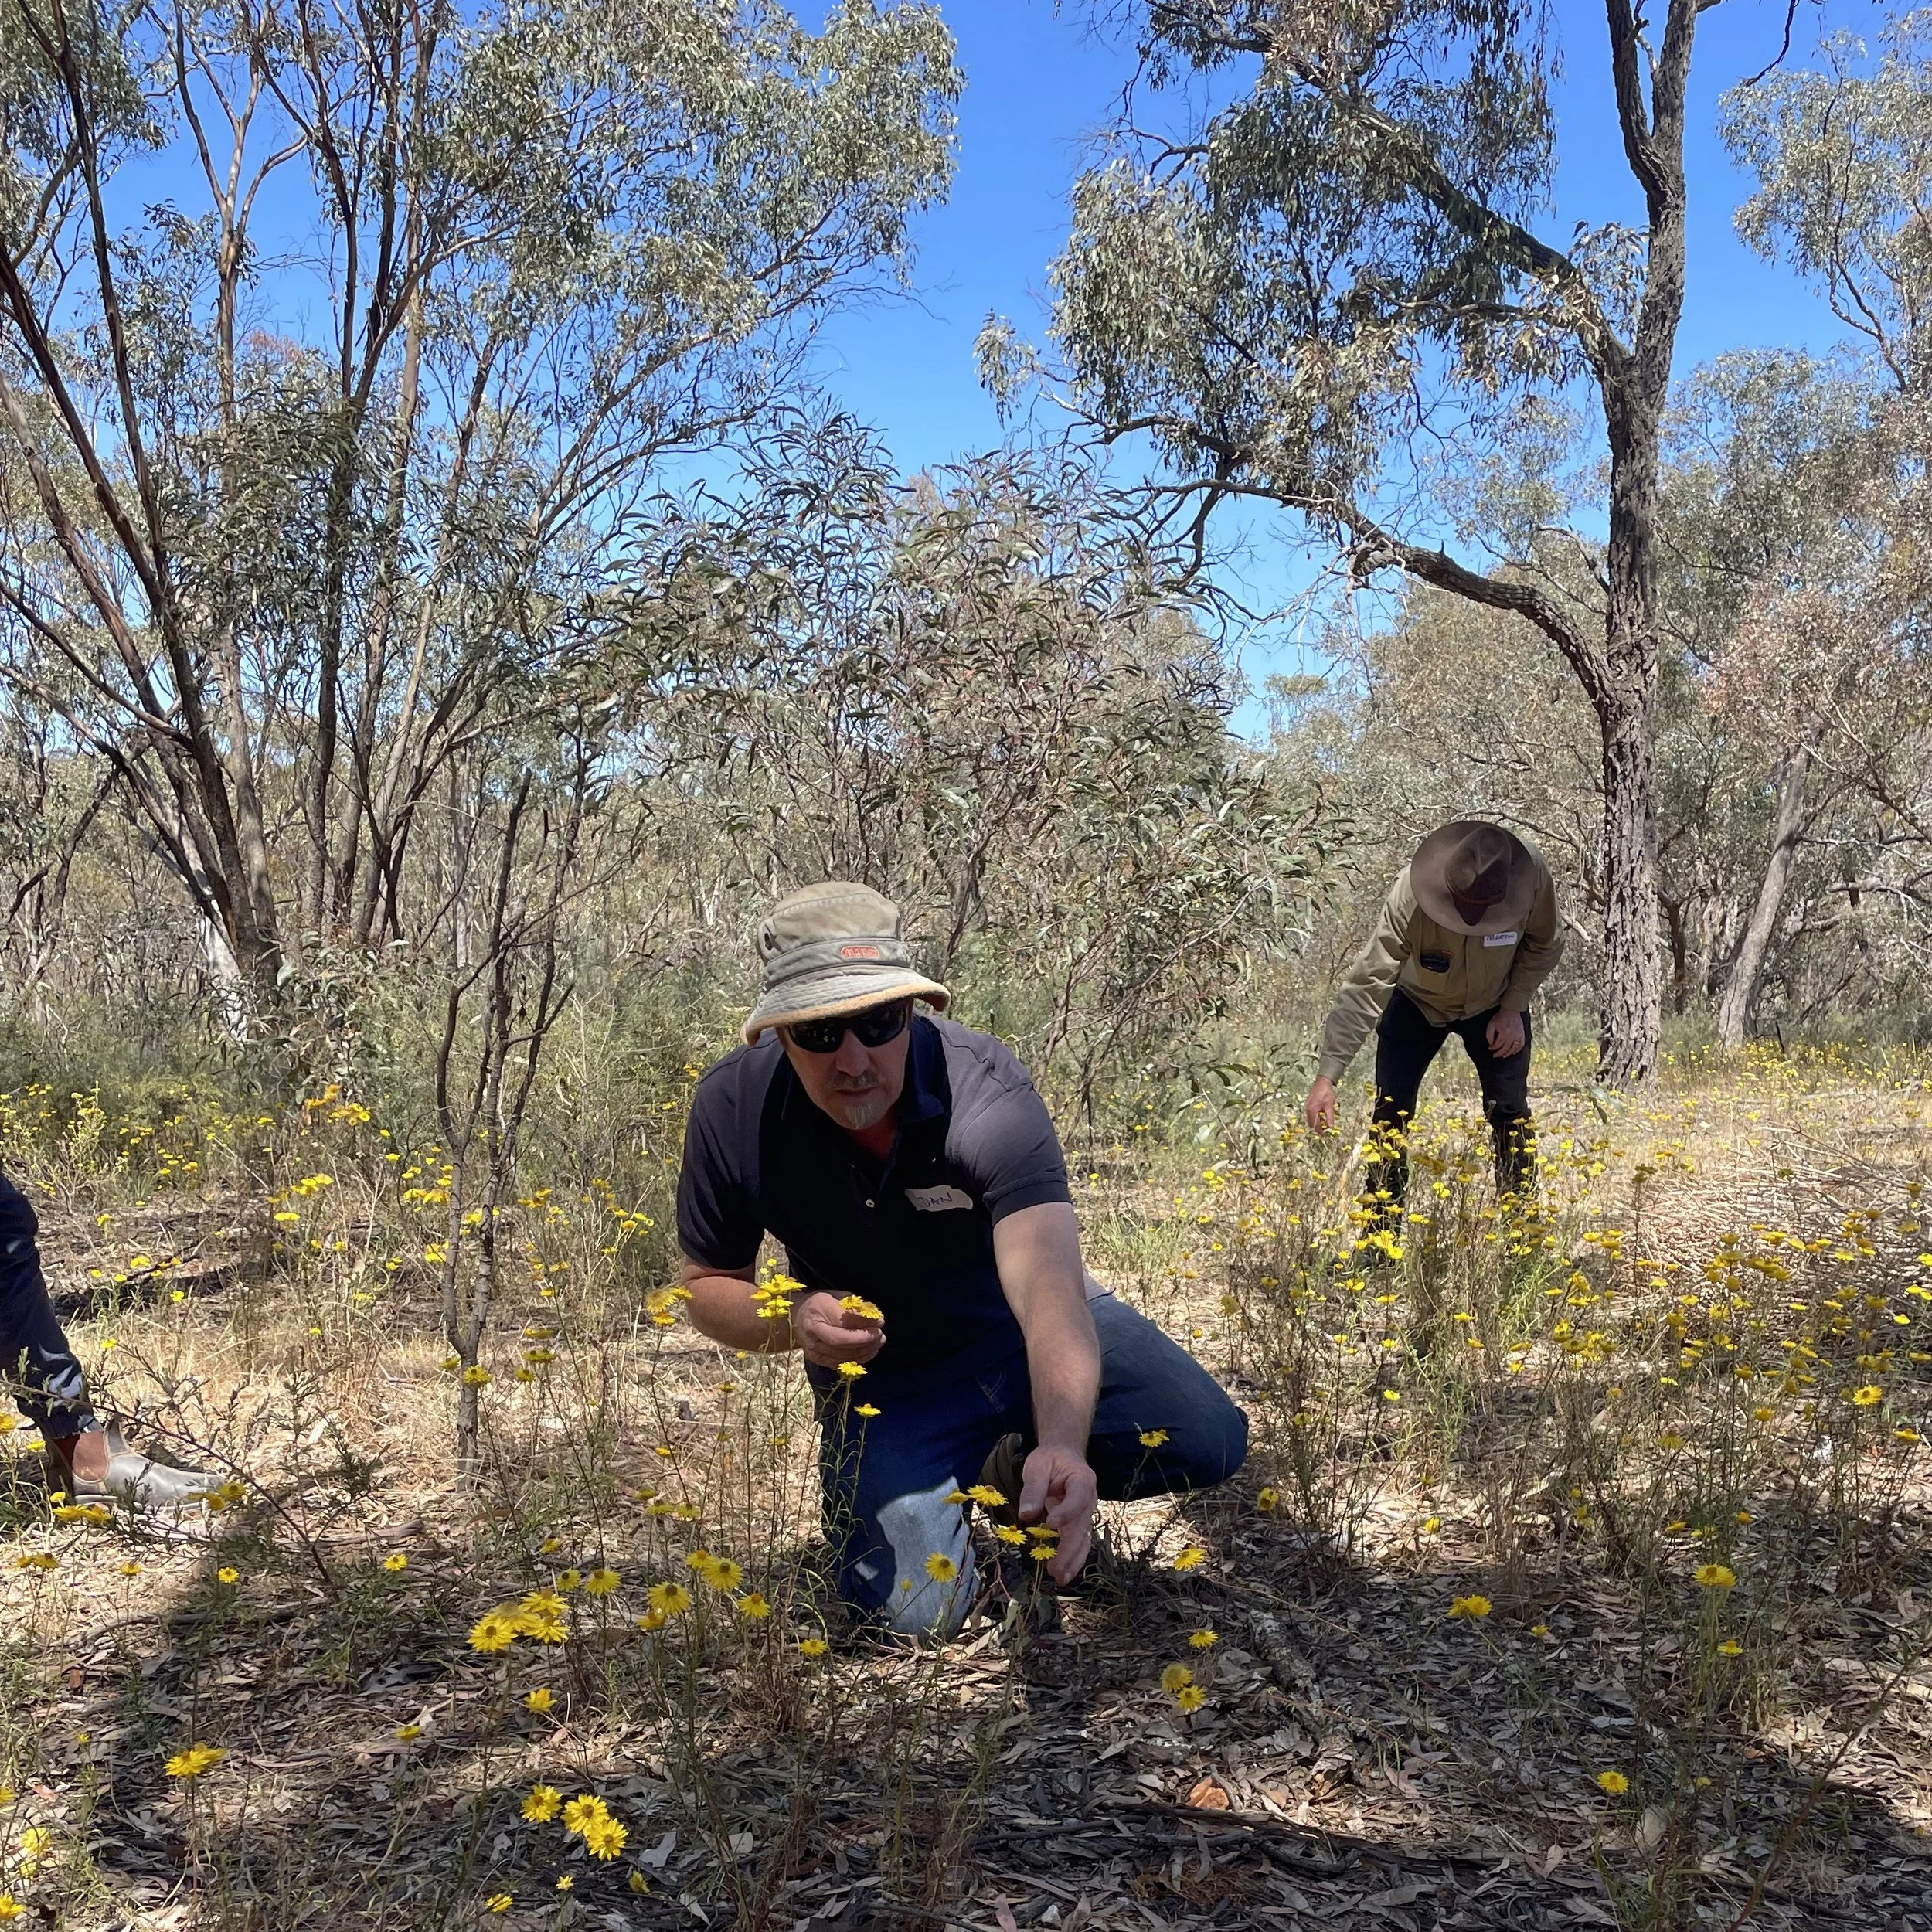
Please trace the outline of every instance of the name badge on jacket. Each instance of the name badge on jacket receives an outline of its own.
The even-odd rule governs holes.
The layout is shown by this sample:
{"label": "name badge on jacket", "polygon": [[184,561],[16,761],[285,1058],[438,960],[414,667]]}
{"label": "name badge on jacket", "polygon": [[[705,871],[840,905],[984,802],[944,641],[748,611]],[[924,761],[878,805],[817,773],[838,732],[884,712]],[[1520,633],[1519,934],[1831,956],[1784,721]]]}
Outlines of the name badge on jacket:
{"label": "name badge on jacket", "polygon": [[1482,944],[1486,948],[1513,947],[1519,943],[1520,934],[1515,930],[1483,935]]}
{"label": "name badge on jacket", "polygon": [[946,1184],[931,1187],[910,1187],[905,1189],[906,1196],[913,1208],[920,1212],[931,1213],[971,1209],[975,1205],[972,1197],[964,1191]]}

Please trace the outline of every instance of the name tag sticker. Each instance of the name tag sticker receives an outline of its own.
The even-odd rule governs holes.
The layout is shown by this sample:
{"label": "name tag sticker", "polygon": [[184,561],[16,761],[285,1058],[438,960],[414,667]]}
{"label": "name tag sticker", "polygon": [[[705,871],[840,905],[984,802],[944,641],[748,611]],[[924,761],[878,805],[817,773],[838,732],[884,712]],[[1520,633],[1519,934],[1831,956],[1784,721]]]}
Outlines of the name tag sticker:
{"label": "name tag sticker", "polygon": [[971,1210],[975,1204],[971,1196],[962,1190],[947,1185],[930,1187],[913,1187],[904,1189],[907,1199],[914,1209],[923,1213],[937,1213],[956,1210]]}
{"label": "name tag sticker", "polygon": [[1485,947],[1490,948],[1516,945],[1519,943],[1520,935],[1515,930],[1483,935],[1482,944]]}

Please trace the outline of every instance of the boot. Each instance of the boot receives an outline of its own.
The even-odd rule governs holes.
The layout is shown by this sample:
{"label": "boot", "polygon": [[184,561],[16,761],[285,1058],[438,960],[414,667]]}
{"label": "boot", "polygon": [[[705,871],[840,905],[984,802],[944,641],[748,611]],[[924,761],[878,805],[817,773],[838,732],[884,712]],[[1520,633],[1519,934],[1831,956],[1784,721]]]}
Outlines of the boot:
{"label": "boot", "polygon": [[110,1420],[104,1425],[109,1456],[105,1475],[99,1478],[78,1478],[69,1473],[73,1490],[77,1497],[110,1497],[137,1511],[177,1512],[184,1506],[202,1503],[220,1486],[218,1479],[205,1473],[160,1463],[128,1446],[118,1420]]}

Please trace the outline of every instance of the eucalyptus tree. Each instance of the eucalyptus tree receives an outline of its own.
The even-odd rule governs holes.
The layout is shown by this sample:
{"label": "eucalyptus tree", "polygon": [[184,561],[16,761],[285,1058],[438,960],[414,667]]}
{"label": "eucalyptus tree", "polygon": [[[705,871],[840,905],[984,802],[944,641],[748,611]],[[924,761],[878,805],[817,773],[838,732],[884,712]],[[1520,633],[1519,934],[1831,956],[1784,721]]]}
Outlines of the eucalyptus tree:
{"label": "eucalyptus tree", "polygon": [[795,378],[804,343],[831,304],[904,269],[909,214],[945,189],[951,164],[952,45],[933,9],[847,0],[813,33],[769,0],[544,0],[495,9],[386,0],[347,10],[304,0],[9,0],[0,43],[0,529],[5,658],[15,682],[100,760],[248,986],[269,988],[311,934],[413,941],[437,896],[408,882],[409,852],[459,758],[545,716],[553,672],[595,655],[604,606],[652,520],[666,456],[714,444],[764,412]]}
{"label": "eucalyptus tree", "polygon": [[1867,837],[1846,838],[1841,814],[1832,828],[1849,859],[1836,889],[1854,903],[1875,888],[1922,920],[1927,874],[1926,620],[1932,606],[1925,487],[1932,433],[1932,17],[1914,10],[1887,26],[1875,62],[1865,43],[1844,35],[1827,39],[1815,68],[1773,73],[1725,96],[1719,127],[1733,155],[1757,181],[1736,218],[1740,233],[1768,259],[1784,260],[1820,291],[1862,357],[1855,376],[1813,376],[1778,410],[1760,408],[1759,432],[1734,412],[1733,474],[1755,464],[1757,480],[1729,520],[1750,546],[1785,539],[1777,569],[1765,570],[1736,617],[1719,690],[1777,757],[1766,778],[1773,800],[1768,861],[1733,961],[1719,1010],[1719,1039],[1734,1046],[1745,1037],[1798,848],[1850,787],[1859,790],[1880,822]]}
{"label": "eucalyptus tree", "polygon": [[1717,1037],[1730,1049],[1743,1043],[1806,850],[1828,842],[1841,865],[1865,843],[1849,795],[1893,762],[1899,743],[1913,739],[1901,679],[1910,666],[1895,565],[1900,530],[1910,521],[1920,456],[1903,413],[1862,366],[1820,362],[1801,354],[1754,351],[1725,357],[1697,375],[1674,412],[1660,525],[1666,622],[1697,684],[1713,786],[1684,831],[1703,893],[1716,903]]}
{"label": "eucalyptus tree", "polygon": [[1021,452],[996,454],[902,483],[864,435],[839,423],[769,438],[742,497],[667,529],[657,559],[638,576],[628,715],[638,722],[637,768],[653,772],[655,862],[683,853],[694,908],[749,889],[757,898],[828,874],[870,879],[903,903],[923,959],[1085,1111],[1142,1058],[1186,1050],[1300,913],[1322,863],[1310,793],[1237,742],[1227,724],[1236,694],[1227,663],[1191,609],[1152,582],[1134,524],[1090,476]]}
{"label": "eucalyptus tree", "polygon": [[1924,391],[1932,379],[1932,224],[1928,224],[1927,194],[1932,185],[1932,15],[1915,8],[1886,25],[1876,63],[1864,42],[1843,34],[1826,39],[1816,68],[1781,70],[1725,95],[1719,128],[1735,160],[1756,175],[1758,186],[1737,213],[1740,234],[1767,258],[1786,261],[1820,291],[1852,339],[1868,348],[1897,392]]}
{"label": "eucalyptus tree", "polygon": [[[1288,507],[1339,545],[1358,583],[1389,570],[1535,624],[1567,661],[1595,715],[1603,774],[1600,1062],[1607,1078],[1638,1080],[1653,1070],[1660,1023],[1652,721],[1659,672],[1655,538],[1662,433],[1685,280],[1685,100],[1699,19],[1716,0],[1667,0],[1655,22],[1631,0],[1605,0],[1600,47],[1623,152],[1645,209],[1641,226],[1581,228],[1560,243],[1539,231],[1556,159],[1548,9],[1530,0],[1144,0],[1134,6],[1148,90],[1175,103],[1164,128],[1158,106],[1130,105],[1114,154],[1079,184],[1071,237],[1057,265],[1056,332],[1070,401],[1113,437],[1151,439],[1178,509],[1199,531],[1218,505],[1246,495]],[[1580,388],[1600,425],[1604,501],[1580,502],[1549,435],[1549,400]],[[1560,544],[1587,566],[1579,580],[1540,563]],[[995,380],[1010,366],[997,327],[985,344]],[[1451,498],[1430,491],[1448,466]]]}

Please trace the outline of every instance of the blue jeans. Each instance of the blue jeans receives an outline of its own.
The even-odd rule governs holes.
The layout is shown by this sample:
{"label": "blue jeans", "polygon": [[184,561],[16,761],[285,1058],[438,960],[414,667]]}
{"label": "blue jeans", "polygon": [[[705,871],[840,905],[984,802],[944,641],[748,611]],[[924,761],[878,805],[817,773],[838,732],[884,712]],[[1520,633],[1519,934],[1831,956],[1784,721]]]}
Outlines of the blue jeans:
{"label": "blue jeans", "polygon": [[37,1219],[26,1198],[3,1175],[0,1175],[0,1378],[15,1382],[21,1406],[49,1439],[65,1439],[97,1427],[90,1405],[82,1369],[70,1349],[49,1298],[37,1251]]}
{"label": "blue jeans", "polygon": [[[1029,1368],[1022,1349],[934,1386],[927,1382],[898,1396],[884,1374],[855,1380],[820,1395],[821,1464],[827,1535],[835,1552],[839,1591],[847,1601],[906,1633],[956,1631],[972,1600],[975,1566],[965,1507],[945,1499],[977,1481],[985,1458],[1000,1438],[1016,1430],[1032,1440],[1033,1422]],[[1104,1499],[1189,1492],[1223,1481],[1239,1470],[1247,1454],[1247,1420],[1206,1369],[1151,1322],[1109,1294],[1090,1301],[1102,1353],[1100,1389],[1086,1453]],[[954,1566],[951,1577],[934,1578],[925,1566],[935,1554]],[[1167,1438],[1151,1448],[1139,1437],[1159,1430]],[[854,1413],[861,1403],[881,1411],[869,1419]]]}

